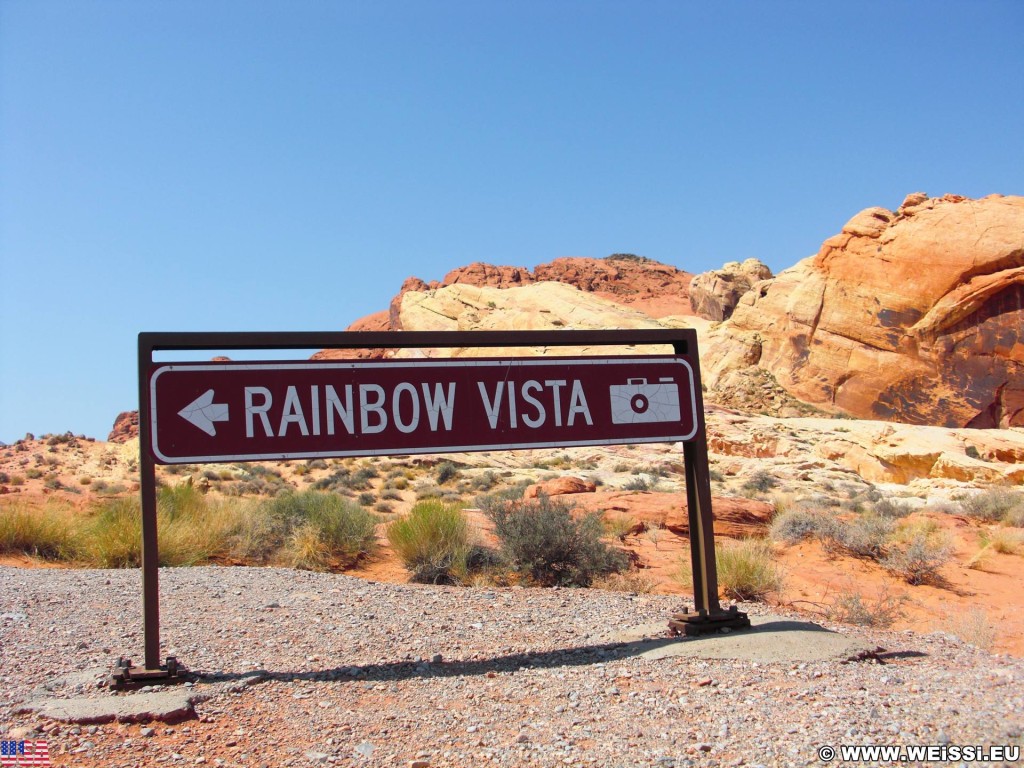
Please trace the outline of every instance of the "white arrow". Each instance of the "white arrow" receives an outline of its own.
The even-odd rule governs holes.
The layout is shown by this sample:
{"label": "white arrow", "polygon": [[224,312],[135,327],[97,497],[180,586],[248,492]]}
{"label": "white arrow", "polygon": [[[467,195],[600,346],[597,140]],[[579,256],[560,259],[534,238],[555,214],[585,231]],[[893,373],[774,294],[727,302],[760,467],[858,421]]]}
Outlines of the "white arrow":
{"label": "white arrow", "polygon": [[229,406],[225,403],[213,403],[214,389],[210,389],[180,411],[179,415],[211,436],[216,436],[215,422],[227,421],[229,417]]}

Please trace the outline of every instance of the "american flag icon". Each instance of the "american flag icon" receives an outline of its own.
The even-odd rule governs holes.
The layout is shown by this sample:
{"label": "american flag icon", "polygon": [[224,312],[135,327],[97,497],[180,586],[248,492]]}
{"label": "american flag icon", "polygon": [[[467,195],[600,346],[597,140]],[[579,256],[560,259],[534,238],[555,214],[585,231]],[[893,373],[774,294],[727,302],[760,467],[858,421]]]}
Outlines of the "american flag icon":
{"label": "american flag icon", "polygon": [[42,766],[51,766],[47,741],[11,741],[5,740],[0,742],[0,766],[15,768]]}

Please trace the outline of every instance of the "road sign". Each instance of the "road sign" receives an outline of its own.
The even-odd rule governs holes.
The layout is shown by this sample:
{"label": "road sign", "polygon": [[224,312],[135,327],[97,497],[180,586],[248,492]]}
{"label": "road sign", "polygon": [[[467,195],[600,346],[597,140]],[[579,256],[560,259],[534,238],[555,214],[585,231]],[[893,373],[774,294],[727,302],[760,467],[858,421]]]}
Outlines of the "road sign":
{"label": "road sign", "polygon": [[699,419],[693,366],[684,356],[662,356],[350,361],[174,363],[154,365],[149,376],[151,454],[161,464],[407,454],[693,440],[699,429]]}

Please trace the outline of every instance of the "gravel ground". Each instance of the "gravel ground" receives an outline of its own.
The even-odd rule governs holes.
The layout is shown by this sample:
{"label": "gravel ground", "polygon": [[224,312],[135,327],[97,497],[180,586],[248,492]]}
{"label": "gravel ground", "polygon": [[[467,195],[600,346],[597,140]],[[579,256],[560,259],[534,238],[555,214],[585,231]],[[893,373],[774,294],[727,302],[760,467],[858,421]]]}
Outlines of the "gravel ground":
{"label": "gravel ground", "polygon": [[374,583],[343,576],[278,569],[203,567],[161,570],[163,655],[173,654],[200,676],[189,689],[202,694],[194,718],[180,722],[72,724],[18,712],[48,684],[48,696],[110,697],[94,681],[121,654],[141,656],[141,585],[138,571],[0,569],[0,729],[7,739],[46,739],[54,765],[92,766],[209,765],[240,766],[606,766],[821,765],[818,748],[846,744],[1021,745],[1024,728],[1024,660],[982,652],[943,634],[921,635],[833,627],[882,651],[879,659],[806,662],[639,656],[634,646],[606,642],[624,628],[662,622],[682,606],[677,598],[584,590],[472,589]]}

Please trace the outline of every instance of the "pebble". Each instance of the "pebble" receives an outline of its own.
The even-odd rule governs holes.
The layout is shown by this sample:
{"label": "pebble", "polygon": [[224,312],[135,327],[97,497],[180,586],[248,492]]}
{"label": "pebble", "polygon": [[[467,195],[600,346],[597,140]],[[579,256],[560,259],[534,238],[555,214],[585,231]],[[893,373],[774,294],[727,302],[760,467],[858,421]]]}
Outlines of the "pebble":
{"label": "pebble", "polygon": [[[161,570],[162,639],[188,668],[201,673],[194,686],[197,720],[173,724],[48,727],[17,712],[17,704],[42,692],[56,697],[112,695],[68,675],[65,683],[52,670],[99,670],[100,676],[118,655],[140,655],[142,642],[138,572],[0,568],[0,594],[7,596],[3,610],[25,615],[24,625],[5,624],[0,635],[0,669],[6,670],[0,706],[0,733],[47,738],[52,754],[83,765],[152,767],[187,763],[235,766],[503,766],[549,765],[638,767],[816,765],[818,746],[841,743],[1006,744],[1024,732],[1024,660],[986,653],[945,636],[842,627],[841,631],[889,652],[884,662],[790,662],[674,657],[649,660],[608,642],[614,629],[660,623],[681,607],[678,597],[567,589],[469,588],[374,583],[339,575],[270,568],[177,568]],[[256,668],[265,672],[240,686]],[[228,607],[218,593],[235,595]],[[765,609],[744,604],[752,616]]]}

